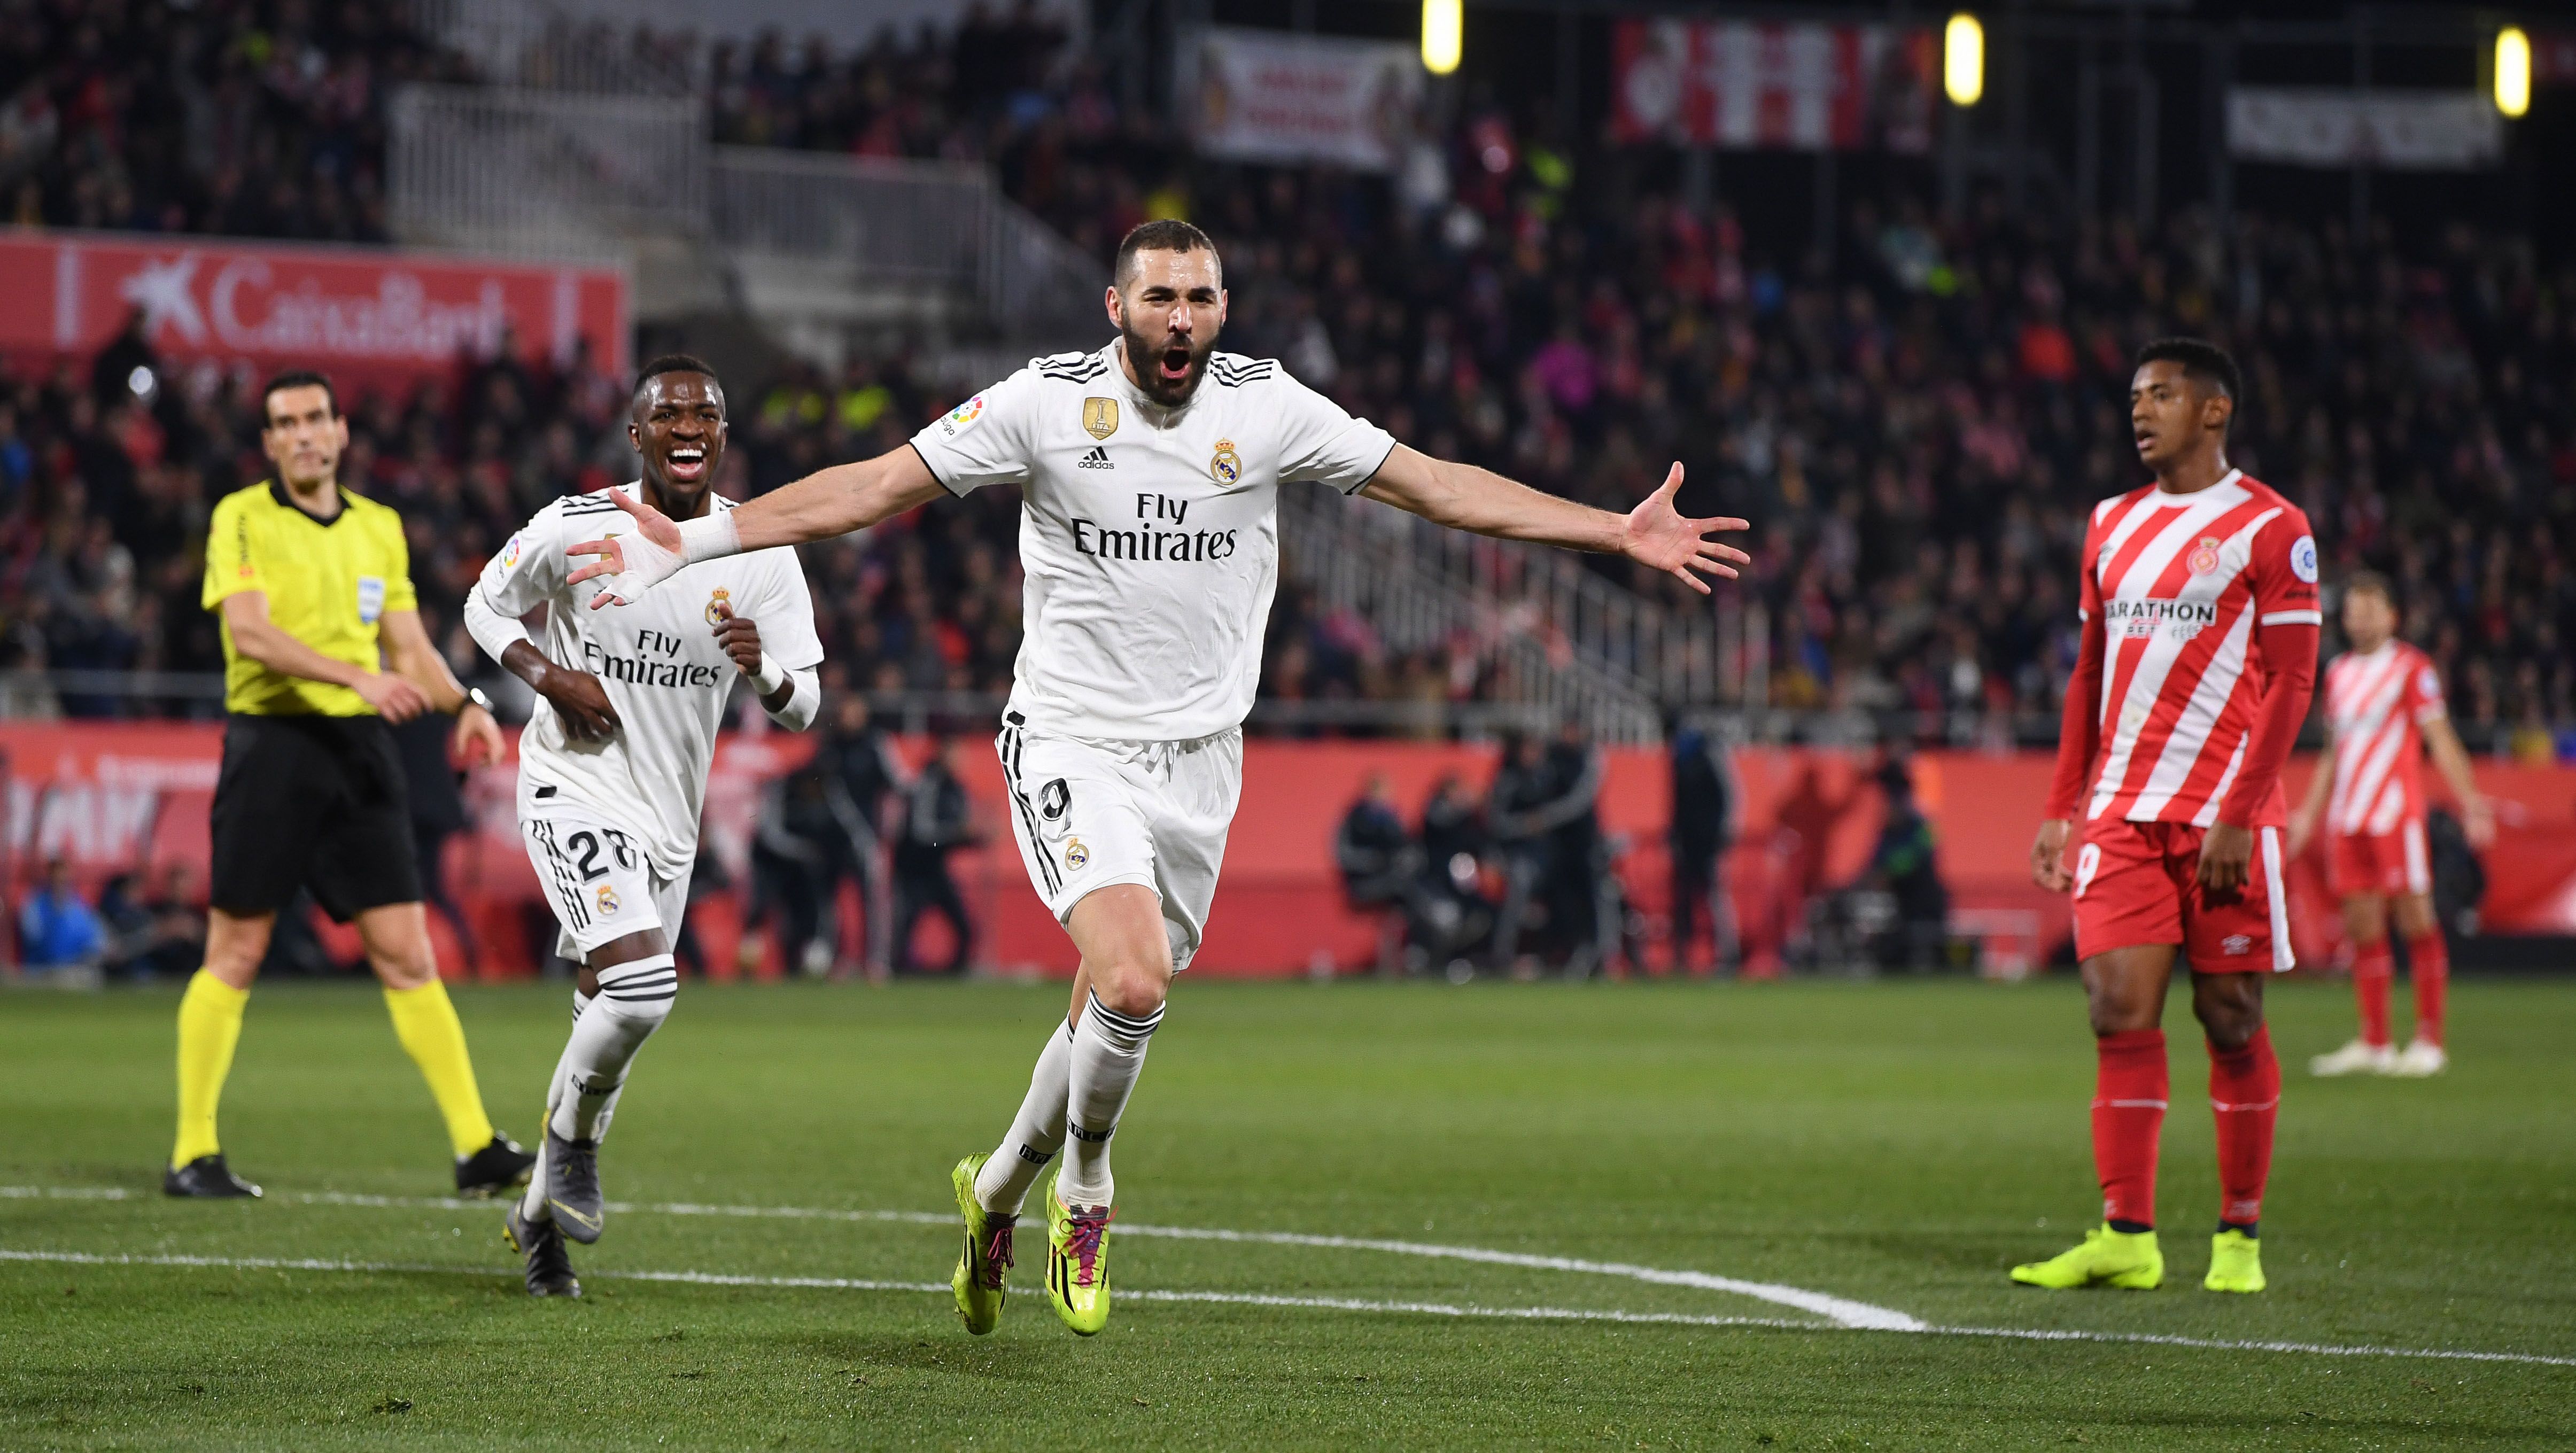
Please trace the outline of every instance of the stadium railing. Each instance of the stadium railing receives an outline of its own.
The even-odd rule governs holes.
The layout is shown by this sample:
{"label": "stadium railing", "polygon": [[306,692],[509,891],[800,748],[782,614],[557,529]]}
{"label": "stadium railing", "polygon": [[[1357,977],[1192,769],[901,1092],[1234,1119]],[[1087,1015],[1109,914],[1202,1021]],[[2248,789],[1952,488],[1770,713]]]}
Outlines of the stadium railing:
{"label": "stadium railing", "polygon": [[392,230],[407,240],[502,254],[593,257],[618,255],[636,237],[701,236],[707,228],[708,147],[705,108],[693,99],[572,94],[526,89],[417,84],[397,89],[389,107],[388,205]]}

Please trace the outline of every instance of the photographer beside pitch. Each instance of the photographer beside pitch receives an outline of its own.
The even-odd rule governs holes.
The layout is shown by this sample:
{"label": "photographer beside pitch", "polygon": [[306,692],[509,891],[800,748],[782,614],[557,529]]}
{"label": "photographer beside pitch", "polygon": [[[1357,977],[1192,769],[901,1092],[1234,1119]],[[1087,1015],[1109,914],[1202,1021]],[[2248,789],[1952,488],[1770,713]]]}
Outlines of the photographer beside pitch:
{"label": "photographer beside pitch", "polygon": [[328,379],[315,372],[279,373],[262,392],[262,444],[277,477],[222,498],[210,517],[203,605],[219,613],[226,661],[226,731],[211,817],[212,874],[205,965],[190,981],[178,1014],[178,1132],[163,1187],[172,1197],[258,1197],[261,1189],[229,1170],[216,1133],[217,1108],[254,982],[280,911],[305,886],[337,922],[355,922],[402,1043],[428,1082],[449,1130],[458,1192],[486,1196],[523,1182],[535,1157],[494,1131],[479,1095],[461,1025],[440,980],[427,927],[402,769],[388,726],[436,710],[457,715],[453,747],[468,764],[499,762],[504,745],[487,703],[458,684],[419,620],[401,519],[391,508],[341,490],[335,474],[350,433]]}

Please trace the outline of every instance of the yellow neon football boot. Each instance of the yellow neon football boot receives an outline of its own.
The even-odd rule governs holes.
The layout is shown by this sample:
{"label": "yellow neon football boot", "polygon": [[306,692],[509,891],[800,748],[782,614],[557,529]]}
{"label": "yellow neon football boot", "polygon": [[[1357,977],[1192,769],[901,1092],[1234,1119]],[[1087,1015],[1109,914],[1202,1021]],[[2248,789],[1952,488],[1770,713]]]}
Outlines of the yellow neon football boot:
{"label": "yellow neon football boot", "polygon": [[1111,1294],[1107,1266],[1109,1224],[1114,1213],[1111,1207],[1067,1206],[1051,1181],[1047,1191],[1049,1250],[1046,1282],[1049,1298],[1061,1321],[1077,1335],[1092,1336],[1104,1329],[1110,1314]]}
{"label": "yellow neon football boot", "polygon": [[982,1209],[975,1195],[975,1180],[988,1155],[975,1153],[959,1161],[951,1173],[964,1230],[964,1248],[952,1279],[957,1309],[969,1333],[981,1336],[994,1331],[1006,1302],[1005,1273],[1013,1263],[1012,1246],[1016,1215],[991,1212]]}
{"label": "yellow neon football boot", "polygon": [[2124,1234],[2105,1224],[2087,1232],[2082,1243],[2049,1260],[2016,1266],[2009,1274],[2014,1282],[2049,1289],[2072,1289],[2099,1285],[2131,1290],[2153,1290],[2162,1283],[2163,1261],[2154,1230]]}
{"label": "yellow neon football boot", "polygon": [[2212,1292],[2257,1293],[2266,1289],[2267,1282],[2260,1263],[2259,1239],[2230,1227],[2213,1236],[2211,1264],[2204,1280],[2204,1287]]}

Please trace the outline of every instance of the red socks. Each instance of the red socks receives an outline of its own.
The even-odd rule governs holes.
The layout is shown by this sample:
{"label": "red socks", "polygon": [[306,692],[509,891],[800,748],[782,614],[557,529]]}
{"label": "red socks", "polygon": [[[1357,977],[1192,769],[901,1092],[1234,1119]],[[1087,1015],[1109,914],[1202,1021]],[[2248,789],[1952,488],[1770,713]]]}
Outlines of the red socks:
{"label": "red socks", "polygon": [[[2351,972],[2359,1013],[2361,1042],[2374,1048],[2385,1048],[2391,1043],[2389,1013],[2393,967],[2389,942],[2383,937],[2375,942],[2357,946]],[[2417,971],[2417,983],[2423,983],[2420,966]]]}
{"label": "red socks", "polygon": [[[2416,1038],[2438,1047],[2444,1044],[2444,1021],[2448,970],[2447,943],[2438,927],[2407,941],[2416,1005]],[[2382,1022],[2385,1026],[2385,983],[2383,979]],[[2383,965],[2387,951],[2383,942],[2381,950]]]}
{"label": "red socks", "polygon": [[2258,1221],[2270,1164],[2281,1085],[2281,1072],[2266,1029],[2261,1027],[2244,1046],[2229,1052],[2210,1044],[2210,1084],[2222,1194],[2221,1222],[2250,1227]]}
{"label": "red socks", "polygon": [[2091,1107],[2094,1151],[2107,1221],[2153,1226],[2159,1132],[2169,1096],[2165,1034],[2160,1029],[2125,1031],[2097,1037],[2097,1091]]}

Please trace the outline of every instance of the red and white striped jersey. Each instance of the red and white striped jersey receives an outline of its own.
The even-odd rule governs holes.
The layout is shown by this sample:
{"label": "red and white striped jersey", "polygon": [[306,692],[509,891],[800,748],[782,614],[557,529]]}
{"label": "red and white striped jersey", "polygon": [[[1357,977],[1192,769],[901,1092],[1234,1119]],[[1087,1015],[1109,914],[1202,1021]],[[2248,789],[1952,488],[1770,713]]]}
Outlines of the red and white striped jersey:
{"label": "red and white striped jersey", "polygon": [[[2084,817],[2212,824],[2241,767],[2271,668],[2263,659],[2257,625],[2320,624],[2317,555],[2308,519],[2283,496],[2237,470],[2206,489],[2183,495],[2149,486],[2103,501],[2095,510],[2086,537],[2080,604],[2086,619],[2103,621],[2104,655],[2098,708],[2101,742],[2084,809]],[[2247,826],[2282,825],[2287,809],[2276,784]]]}
{"label": "red and white striped jersey", "polygon": [[2330,832],[2382,836],[2407,823],[2421,823],[2425,809],[2421,772],[2423,724],[2446,716],[2440,681],[2429,657],[2418,648],[2393,638],[2369,653],[2349,652],[2335,659],[2325,674],[2326,715],[2334,741],[2334,778],[2326,816]]}

